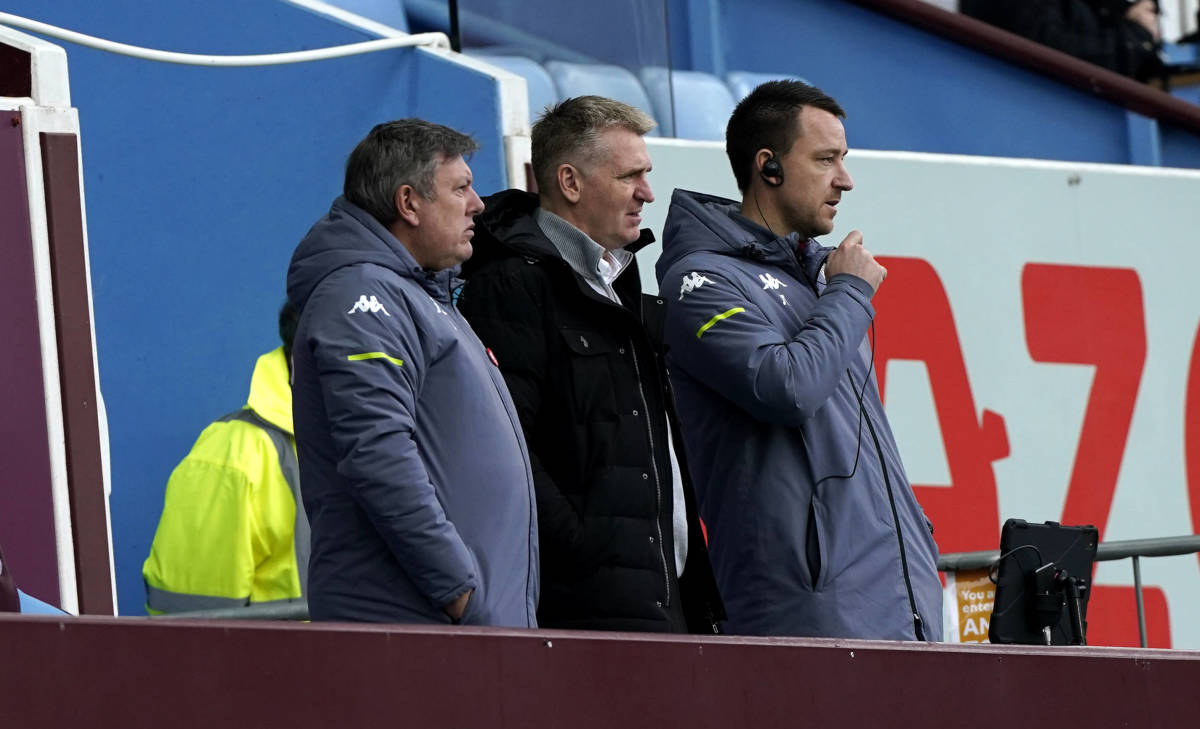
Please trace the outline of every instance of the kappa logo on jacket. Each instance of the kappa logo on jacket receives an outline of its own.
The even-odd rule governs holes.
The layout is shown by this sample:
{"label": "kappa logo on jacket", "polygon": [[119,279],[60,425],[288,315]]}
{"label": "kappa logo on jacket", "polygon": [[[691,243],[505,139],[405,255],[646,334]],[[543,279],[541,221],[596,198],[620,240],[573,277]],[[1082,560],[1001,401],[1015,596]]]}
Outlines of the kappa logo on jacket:
{"label": "kappa logo on jacket", "polygon": [[381,303],[377,299],[375,295],[371,295],[369,298],[365,295],[361,295],[352,307],[347,313],[349,315],[357,312],[368,313],[376,313],[381,312],[390,317],[391,315]]}
{"label": "kappa logo on jacket", "polygon": [[787,284],[778,279],[769,273],[759,274],[759,278],[763,285],[763,290],[776,290],[782,287],[787,287]]}
{"label": "kappa logo on jacket", "polygon": [[697,272],[692,273],[683,277],[680,295],[679,299],[682,300],[685,295],[697,289],[706,283],[713,283],[711,280]]}

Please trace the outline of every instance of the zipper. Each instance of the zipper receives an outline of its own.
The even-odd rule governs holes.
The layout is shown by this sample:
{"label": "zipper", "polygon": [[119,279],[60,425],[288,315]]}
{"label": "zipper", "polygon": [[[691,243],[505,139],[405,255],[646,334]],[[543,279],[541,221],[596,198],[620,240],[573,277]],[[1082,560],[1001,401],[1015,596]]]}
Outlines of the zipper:
{"label": "zipper", "polygon": [[884,455],[870,416],[864,411],[864,415],[873,439],[880,464],[896,531],[900,554],[902,571],[913,620],[914,632],[917,640],[926,641],[922,626],[922,619],[916,607],[907,561],[902,529]]}
{"label": "zipper", "polygon": [[631,354],[638,384],[638,390],[642,405],[642,412],[645,416],[647,427],[647,432],[650,448],[650,461],[651,469],[654,475],[656,490],[656,509],[655,526],[658,542],[658,549],[662,563],[666,598],[664,607],[671,605],[671,596],[670,579],[664,546],[662,527],[662,487],[655,456],[656,451],[652,428],[652,423],[638,363],[637,350],[632,336],[629,341]]}

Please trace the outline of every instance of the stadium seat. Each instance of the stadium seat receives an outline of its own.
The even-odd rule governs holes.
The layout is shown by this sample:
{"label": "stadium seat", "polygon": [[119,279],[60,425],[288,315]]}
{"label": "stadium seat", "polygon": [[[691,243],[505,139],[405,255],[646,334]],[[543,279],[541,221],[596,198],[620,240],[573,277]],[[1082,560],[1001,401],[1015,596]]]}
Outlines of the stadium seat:
{"label": "stadium seat", "polygon": [[[675,137],[688,139],[720,141],[724,139],[726,125],[735,105],[729,90],[717,77],[703,72],[679,70],[669,71],[661,67],[647,67],[641,70],[641,79],[649,94],[657,115],[669,132],[673,132]],[[674,116],[670,112],[670,103],[673,98]],[[673,117],[674,129],[669,127]]]}
{"label": "stadium seat", "polygon": [[725,74],[725,81],[736,102],[744,98],[757,86],[768,81],[786,79],[799,81],[806,84],[811,83],[803,78],[794,75],[735,71]]}
{"label": "stadium seat", "polygon": [[491,56],[517,56],[532,60],[539,64],[548,60],[548,56],[539,48],[534,46],[513,43],[509,44],[492,44],[464,47],[462,53],[478,57]]}
{"label": "stadium seat", "polygon": [[492,54],[486,49],[469,49],[469,54],[486,62],[523,77],[527,80],[530,123],[536,122],[546,107],[555,103],[561,98],[551,77],[541,65],[527,57],[515,55]]}
{"label": "stadium seat", "polygon": [[[616,65],[574,63],[559,61],[547,61],[544,67],[553,79],[562,97],[572,97],[586,95],[598,95],[618,100],[639,108],[659,121],[654,112],[654,108],[640,82],[630,71]],[[650,132],[648,136],[661,136],[657,128]]]}

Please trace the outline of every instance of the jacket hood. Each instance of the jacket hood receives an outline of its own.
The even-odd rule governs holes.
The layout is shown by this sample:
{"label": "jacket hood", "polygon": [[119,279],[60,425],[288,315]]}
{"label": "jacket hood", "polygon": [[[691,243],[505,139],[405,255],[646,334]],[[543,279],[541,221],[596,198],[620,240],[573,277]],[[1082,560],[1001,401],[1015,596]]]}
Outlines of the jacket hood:
{"label": "jacket hood", "polygon": [[282,346],[259,357],[252,375],[247,406],[256,412],[260,417],[288,433],[293,434],[292,402],[290,383],[290,374]]}
{"label": "jacket hood", "polygon": [[[475,272],[491,261],[518,255],[533,259],[562,258],[557,250],[541,230],[534,215],[540,206],[538,194],[515,189],[510,189],[484,198],[485,210],[476,217],[476,233],[473,256],[462,267],[462,277],[468,279]],[[626,246],[625,250],[634,253],[655,240],[652,231],[643,229],[638,240]]]}
{"label": "jacket hood", "polygon": [[799,264],[811,281],[815,281],[819,270],[831,250],[810,239],[801,244],[796,232],[779,237],[758,225],[758,232],[738,222],[733,216],[740,215],[740,204],[733,200],[698,192],[676,189],[673,194],[663,234],[663,251],[656,265],[656,275],[660,283],[671,266],[693,252],[705,251],[789,268]]}
{"label": "jacket hood", "polygon": [[319,283],[334,270],[353,264],[372,263],[387,267],[401,277],[414,280],[436,298],[442,301],[450,301],[450,291],[458,284],[458,266],[436,272],[426,271],[419,265],[401,242],[369,213],[340,196],[334,201],[329,212],[315,223],[296,248],[291,260],[287,276],[287,292],[289,300],[300,310]]}

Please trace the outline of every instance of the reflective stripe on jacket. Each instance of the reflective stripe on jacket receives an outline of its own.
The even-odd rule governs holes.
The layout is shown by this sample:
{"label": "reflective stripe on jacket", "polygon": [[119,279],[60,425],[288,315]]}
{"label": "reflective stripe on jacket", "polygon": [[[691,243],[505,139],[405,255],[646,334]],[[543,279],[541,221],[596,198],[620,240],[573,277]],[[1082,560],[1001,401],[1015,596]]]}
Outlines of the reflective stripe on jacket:
{"label": "reflective stripe on jacket", "polygon": [[147,611],[153,614],[235,606],[300,598],[305,594],[309,541],[308,526],[303,509],[297,509],[299,480],[292,426],[289,372],[281,347],[260,357],[254,370],[247,407],[222,417],[207,427],[168,480],[163,511],[143,573],[147,591]]}

